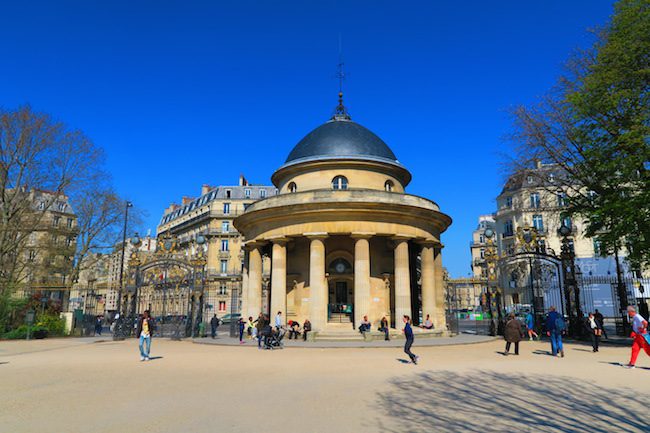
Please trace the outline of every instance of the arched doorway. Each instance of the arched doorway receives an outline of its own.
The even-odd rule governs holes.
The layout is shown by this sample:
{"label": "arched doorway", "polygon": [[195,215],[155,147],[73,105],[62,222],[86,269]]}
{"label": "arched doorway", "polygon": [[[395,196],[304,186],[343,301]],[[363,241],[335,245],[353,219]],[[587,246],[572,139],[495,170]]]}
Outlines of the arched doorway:
{"label": "arched doorway", "polygon": [[337,257],[330,262],[328,266],[328,291],[329,295],[328,306],[328,323],[349,323],[353,322],[354,306],[354,276],[352,266],[347,258],[341,257]]}

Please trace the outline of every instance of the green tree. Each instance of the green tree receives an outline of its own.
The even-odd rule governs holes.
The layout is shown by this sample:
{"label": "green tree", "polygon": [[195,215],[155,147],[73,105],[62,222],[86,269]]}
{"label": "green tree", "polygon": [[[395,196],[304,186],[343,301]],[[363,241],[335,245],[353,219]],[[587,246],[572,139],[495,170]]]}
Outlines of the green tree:
{"label": "green tree", "polygon": [[[556,87],[533,106],[516,108],[514,112],[516,149],[513,167],[518,172],[531,167],[537,160],[559,166],[562,173],[558,180],[568,197],[566,213],[584,219],[586,226],[585,235],[600,239],[603,254],[616,253],[624,247],[627,251],[627,258],[633,268],[640,269],[650,264],[650,94],[650,0],[621,0],[615,6],[615,12],[607,26],[596,34],[596,41],[591,49],[576,53],[567,64],[567,73],[561,77]],[[552,186],[557,193],[558,184]]]}

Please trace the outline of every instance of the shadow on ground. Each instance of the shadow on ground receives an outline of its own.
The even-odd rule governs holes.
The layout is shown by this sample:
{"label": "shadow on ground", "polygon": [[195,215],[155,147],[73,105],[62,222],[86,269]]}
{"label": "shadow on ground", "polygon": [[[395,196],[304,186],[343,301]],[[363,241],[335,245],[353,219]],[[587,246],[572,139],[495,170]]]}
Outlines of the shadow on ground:
{"label": "shadow on ground", "polygon": [[606,388],[571,378],[536,375],[505,374],[488,371],[464,374],[443,371],[424,373],[406,378],[396,378],[391,381],[389,390],[379,397],[378,410],[388,415],[390,421],[380,424],[381,431],[396,432],[458,432],[471,433],[516,431],[521,432],[544,432],[599,433],[648,431],[647,421],[640,416],[647,413],[644,399],[633,398],[635,393],[612,388]]}

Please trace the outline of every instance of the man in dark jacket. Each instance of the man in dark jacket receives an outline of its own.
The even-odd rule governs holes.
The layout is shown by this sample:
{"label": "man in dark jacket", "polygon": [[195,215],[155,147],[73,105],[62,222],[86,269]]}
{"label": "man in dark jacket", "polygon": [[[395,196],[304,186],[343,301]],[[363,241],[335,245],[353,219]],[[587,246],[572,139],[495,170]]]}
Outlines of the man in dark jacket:
{"label": "man in dark jacket", "polygon": [[143,314],[138,321],[136,333],[139,337],[139,346],[141,357],[141,361],[147,361],[150,359],[149,356],[151,345],[151,341],[153,334],[155,330],[155,324],[153,320],[150,316],[149,310],[145,310]]}
{"label": "man in dark jacket", "polygon": [[404,348],[404,352],[408,355],[411,360],[413,364],[417,364],[419,357],[411,352],[411,348],[414,341],[414,336],[410,321],[410,317],[408,315],[404,315],[403,318],[404,324],[405,322],[404,332],[406,340]]}
{"label": "man in dark jacket", "polygon": [[604,325],[604,316],[600,313],[598,309],[595,309],[594,316],[595,320],[597,324],[601,330],[603,335],[607,340],[607,334]]}
{"label": "man in dark jacket", "polygon": [[213,317],[210,322],[211,328],[211,338],[213,339],[216,337],[217,329],[219,325],[219,320],[216,313],[215,315],[214,313]]}
{"label": "man in dark jacket", "polygon": [[551,340],[552,355],[556,357],[559,352],[562,358],[564,355],[562,340],[562,334],[566,329],[566,325],[561,315],[557,312],[555,307],[551,305],[546,321],[546,331]]}

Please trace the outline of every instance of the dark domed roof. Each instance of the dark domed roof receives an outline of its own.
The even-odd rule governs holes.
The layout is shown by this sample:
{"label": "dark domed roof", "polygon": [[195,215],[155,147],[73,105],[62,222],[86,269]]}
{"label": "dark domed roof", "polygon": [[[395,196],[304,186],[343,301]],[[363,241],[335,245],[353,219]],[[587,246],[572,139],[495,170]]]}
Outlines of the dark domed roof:
{"label": "dark domed roof", "polygon": [[291,165],[295,163],[325,159],[355,159],[374,160],[398,164],[396,156],[384,141],[368,129],[350,120],[335,118],[316,128],[303,138],[293,149],[286,160],[285,165]]}

